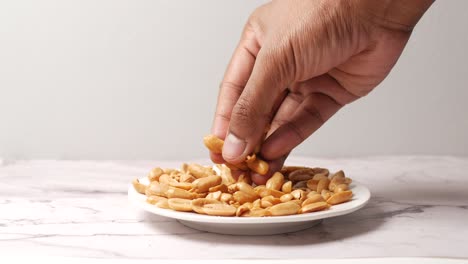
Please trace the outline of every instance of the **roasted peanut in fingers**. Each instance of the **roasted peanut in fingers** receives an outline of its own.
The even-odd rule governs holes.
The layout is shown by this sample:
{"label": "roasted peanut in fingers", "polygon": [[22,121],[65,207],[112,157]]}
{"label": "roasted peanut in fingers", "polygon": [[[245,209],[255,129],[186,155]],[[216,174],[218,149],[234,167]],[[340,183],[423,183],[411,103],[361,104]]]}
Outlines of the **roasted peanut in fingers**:
{"label": "roasted peanut in fingers", "polygon": [[214,135],[208,135],[203,138],[203,140],[205,145],[208,149],[214,153],[219,154],[221,154],[223,149],[224,141],[216,136]]}
{"label": "roasted peanut in fingers", "polygon": [[267,162],[258,158],[254,153],[253,155],[247,156],[246,162],[248,167],[254,172],[255,172],[261,175],[265,175],[268,171],[269,170],[269,166]]}

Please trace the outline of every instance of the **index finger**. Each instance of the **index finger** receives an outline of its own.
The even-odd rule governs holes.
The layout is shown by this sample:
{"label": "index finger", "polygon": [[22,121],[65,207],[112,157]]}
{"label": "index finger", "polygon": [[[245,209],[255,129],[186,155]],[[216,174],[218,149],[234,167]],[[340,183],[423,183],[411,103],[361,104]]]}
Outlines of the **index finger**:
{"label": "index finger", "polygon": [[[228,129],[232,111],[238,100],[252,72],[255,62],[255,60],[260,48],[257,38],[253,29],[247,24],[242,34],[241,39],[233,55],[225,73],[223,80],[221,83],[218,97],[216,110],[212,127],[212,133],[221,139],[225,139]],[[223,163],[224,161],[221,154],[213,153],[211,151],[210,156],[213,162],[218,163]]]}

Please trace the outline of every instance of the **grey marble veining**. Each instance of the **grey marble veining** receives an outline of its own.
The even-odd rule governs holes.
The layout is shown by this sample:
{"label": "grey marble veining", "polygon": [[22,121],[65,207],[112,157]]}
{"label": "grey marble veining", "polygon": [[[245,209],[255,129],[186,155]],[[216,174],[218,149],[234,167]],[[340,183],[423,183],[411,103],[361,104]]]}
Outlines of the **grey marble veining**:
{"label": "grey marble veining", "polygon": [[328,219],[316,227],[300,232],[273,236],[255,237],[227,236],[201,232],[186,227],[173,220],[146,213],[133,207],[127,202],[126,189],[132,178],[145,176],[152,166],[178,167],[181,162],[137,161],[30,161],[0,160],[0,253],[36,254],[56,256],[110,258],[119,257],[144,259],[191,258],[326,258],[407,256],[444,257],[468,258],[468,158],[456,157],[405,156],[401,157],[374,157],[354,159],[330,159],[292,158],[289,163],[328,167],[332,170],[344,169],[349,176],[369,187],[373,195],[369,204],[362,209],[349,215]]}

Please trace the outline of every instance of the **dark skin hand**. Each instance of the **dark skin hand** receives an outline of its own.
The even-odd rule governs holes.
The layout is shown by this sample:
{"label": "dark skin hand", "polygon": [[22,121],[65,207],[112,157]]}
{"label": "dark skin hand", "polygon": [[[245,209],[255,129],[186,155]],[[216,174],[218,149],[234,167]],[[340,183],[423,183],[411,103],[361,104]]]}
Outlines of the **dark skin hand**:
{"label": "dark skin hand", "polygon": [[262,144],[260,155],[269,162],[270,168],[268,175],[252,175],[252,180],[258,184],[264,184],[271,174],[281,168],[289,153],[318,129],[342,107],[368,94],[387,76],[396,63],[406,44],[415,25],[432,3],[432,0],[414,0],[410,1],[396,0],[376,1],[368,0],[277,0],[264,5],[255,10],[246,24],[239,43],[226,70],[220,89],[212,133],[225,141],[222,155],[210,153],[211,159],[216,163],[230,162],[234,164],[242,162],[263,139],[265,127],[270,126],[266,139]]}

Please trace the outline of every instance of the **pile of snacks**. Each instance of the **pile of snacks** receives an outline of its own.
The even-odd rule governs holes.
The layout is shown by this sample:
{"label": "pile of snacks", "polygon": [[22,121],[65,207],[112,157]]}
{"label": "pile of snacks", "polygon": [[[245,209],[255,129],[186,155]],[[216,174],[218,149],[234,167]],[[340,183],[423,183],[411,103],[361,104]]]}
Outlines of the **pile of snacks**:
{"label": "pile of snacks", "polygon": [[[288,166],[283,167],[281,171],[275,172],[265,185],[253,185],[250,178],[251,171],[263,174],[268,173],[268,164],[253,154],[246,159],[245,164],[219,164],[215,166],[216,170],[211,167],[204,166],[197,164],[183,164],[180,170],[156,168],[152,169],[148,176],[149,185],[144,184],[135,179],[132,184],[137,192],[146,195],[147,202],[158,207],[172,210],[218,216],[236,216],[249,217],[278,216],[314,212],[328,209],[330,206],[349,201],[353,194],[349,187],[352,179],[345,177],[343,170],[330,175],[328,169]],[[222,140],[210,136],[205,138],[205,144],[211,151],[215,148],[222,149]],[[236,180],[232,175],[232,170],[242,170],[240,175]]]}

